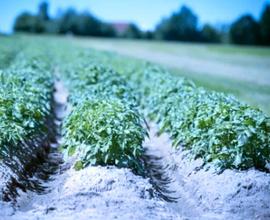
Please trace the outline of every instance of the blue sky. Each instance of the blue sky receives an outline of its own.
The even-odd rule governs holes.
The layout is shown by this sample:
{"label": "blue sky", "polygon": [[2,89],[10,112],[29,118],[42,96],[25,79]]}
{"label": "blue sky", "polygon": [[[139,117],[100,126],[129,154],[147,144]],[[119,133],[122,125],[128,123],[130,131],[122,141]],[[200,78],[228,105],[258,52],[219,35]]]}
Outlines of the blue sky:
{"label": "blue sky", "polygon": [[[106,21],[129,21],[137,23],[142,29],[153,29],[159,20],[177,9],[184,4],[192,8],[192,9],[199,17],[200,24],[208,22],[213,24],[222,23],[229,23],[242,14],[247,13],[252,14],[255,18],[259,18],[262,9],[265,4],[270,2],[270,0],[188,0],[184,1],[176,0],[50,0],[46,2],[50,3],[50,14],[54,15],[58,12],[60,8],[66,8],[71,6],[80,11],[89,11]],[[40,2],[40,0],[0,0],[0,31],[9,32],[11,31],[15,16],[22,11],[27,10],[31,12],[37,12],[37,6]]]}

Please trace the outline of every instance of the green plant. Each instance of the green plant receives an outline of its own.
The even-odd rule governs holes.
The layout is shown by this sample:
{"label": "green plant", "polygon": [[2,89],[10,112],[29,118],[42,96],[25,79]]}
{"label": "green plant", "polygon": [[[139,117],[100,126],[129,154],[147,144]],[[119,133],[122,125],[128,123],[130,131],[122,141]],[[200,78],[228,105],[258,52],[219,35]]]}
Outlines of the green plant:
{"label": "green plant", "polygon": [[270,122],[269,117],[259,110],[240,102],[232,96],[221,93],[207,91],[201,88],[197,88],[194,83],[185,79],[173,75],[167,71],[151,64],[142,65],[142,62],[134,61],[125,62],[124,58],[108,53],[97,53],[96,58],[111,65],[130,81],[129,83],[137,90],[141,108],[149,119],[157,122],[160,128],[159,133],[166,132],[170,134],[175,147],[181,147],[189,151],[192,158],[203,158],[206,166],[213,165],[219,170],[223,170],[227,168],[246,169],[253,167],[260,169],[265,169],[265,165],[270,161]]}
{"label": "green plant", "polygon": [[[63,150],[66,158],[72,155],[76,157],[75,169],[83,168],[89,165],[115,165],[119,167],[128,167],[143,175],[143,163],[141,159],[143,151],[142,143],[146,132],[143,126],[143,118],[138,111],[138,103],[134,95],[132,89],[123,77],[111,69],[95,61],[95,59],[90,59],[82,53],[72,58],[72,61],[66,67],[60,64],[66,84],[69,89],[70,95],[69,100],[73,107],[71,114],[67,116],[66,120],[63,126],[64,134],[64,141]],[[72,57],[66,57],[67,61]]]}
{"label": "green plant", "polygon": [[73,104],[76,104],[83,96],[92,97],[98,96],[99,98],[104,97],[104,98],[109,97],[118,98],[132,105],[138,105],[136,100],[131,91],[131,87],[127,83],[123,77],[111,69],[104,66],[100,64],[96,64],[95,62],[90,62],[85,63],[84,59],[76,61],[66,68],[65,72],[66,76],[66,80],[68,87],[70,91],[70,99]]}
{"label": "green plant", "polygon": [[[167,71],[151,64],[144,65],[141,61],[124,58],[111,53],[106,53],[90,50],[80,50],[73,60],[82,68],[71,68],[66,75],[72,92],[71,96],[78,103],[86,97],[91,98],[115,98],[124,101],[126,104],[133,103],[132,99],[117,95],[112,89],[115,85],[118,90],[122,86],[126,88],[126,97],[130,97],[130,94],[134,94],[137,100],[135,105],[130,105],[131,108],[137,108],[144,113],[147,118],[154,121],[159,125],[159,133],[166,132],[170,134],[175,147],[181,147],[189,152],[191,158],[202,158],[206,166],[213,165],[219,170],[223,170],[227,168],[234,169],[247,169],[251,167],[255,167],[259,169],[265,169],[265,165],[269,162],[270,158],[269,142],[270,129],[269,117],[259,110],[240,102],[232,96],[206,90],[196,87],[193,82],[180,77],[175,76]],[[111,77],[117,79],[118,77],[129,83],[121,83],[117,84],[115,80],[106,79]],[[115,74],[106,66],[111,66],[122,75]],[[94,67],[93,63],[102,63],[103,66]],[[92,77],[94,69],[99,69],[96,74]],[[81,73],[81,79],[78,78]],[[95,81],[91,82],[94,77]]]}
{"label": "green plant", "polygon": [[270,120],[263,112],[240,102],[231,96],[220,93],[210,92],[200,88],[196,88],[192,83],[180,78],[171,77],[169,73],[157,68],[149,66],[143,70],[144,74],[139,74],[139,87],[141,87],[143,107],[146,111],[147,116],[154,120],[159,124],[161,133],[165,131],[171,134],[174,146],[182,145],[185,149],[189,150],[191,156],[194,158],[202,157],[206,163],[211,162],[216,168],[222,170],[228,168],[246,169],[252,167],[263,169],[270,158]]}
{"label": "green plant", "polygon": [[70,156],[75,153],[79,155],[79,158],[75,166],[77,168],[81,168],[90,164],[93,165],[115,165],[121,167],[128,167],[140,172],[143,170],[140,162],[139,162],[143,152],[142,144],[146,132],[142,125],[143,121],[137,111],[124,104],[120,99],[112,99],[106,100],[97,98],[86,100],[76,107],[64,123],[64,136],[65,142],[63,148],[66,156]]}
{"label": "green plant", "polygon": [[[0,72],[0,158],[1,158],[8,163],[12,164],[13,169],[24,169],[23,165],[33,158],[35,154],[41,147],[42,142],[48,135],[49,130],[48,119],[51,114],[51,105],[53,89],[53,80],[47,64],[45,64],[40,53],[40,57],[30,51],[24,51],[24,55],[18,55],[9,68]],[[13,158],[15,162],[10,163],[10,158]]]}

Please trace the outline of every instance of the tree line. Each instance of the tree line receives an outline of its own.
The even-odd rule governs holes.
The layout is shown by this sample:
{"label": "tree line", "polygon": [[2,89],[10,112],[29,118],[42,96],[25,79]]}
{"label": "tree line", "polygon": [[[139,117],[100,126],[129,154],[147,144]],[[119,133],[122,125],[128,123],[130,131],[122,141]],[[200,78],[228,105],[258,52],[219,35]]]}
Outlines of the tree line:
{"label": "tree line", "polygon": [[259,45],[270,45],[270,6],[268,3],[263,9],[261,15],[258,21],[257,21],[249,14],[242,16],[232,23],[228,29],[219,29],[209,24],[199,25],[199,21],[197,15],[189,8],[184,6],[159,22],[154,31],[142,31],[137,25],[132,23],[127,26],[123,33],[119,34],[112,24],[110,24],[101,20],[89,12],[78,12],[73,9],[67,9],[55,18],[50,17],[48,11],[49,4],[44,2],[39,5],[38,14],[32,14],[28,12],[23,12],[16,17],[13,29],[16,32],[45,33],[56,34],[69,34],[83,36],[112,37],[118,37],[140,39],[152,39],[174,41],[201,42],[214,43],[220,43],[226,41],[223,39],[229,39],[229,42],[236,44]]}

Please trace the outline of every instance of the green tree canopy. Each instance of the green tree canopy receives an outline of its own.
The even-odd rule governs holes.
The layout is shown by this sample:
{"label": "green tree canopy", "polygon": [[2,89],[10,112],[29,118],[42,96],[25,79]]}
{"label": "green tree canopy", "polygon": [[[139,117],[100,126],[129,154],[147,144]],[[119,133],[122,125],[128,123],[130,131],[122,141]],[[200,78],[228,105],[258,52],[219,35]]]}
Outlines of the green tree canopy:
{"label": "green tree canopy", "polygon": [[239,44],[244,44],[255,45],[260,43],[260,27],[258,23],[254,19],[251,15],[245,15],[241,17],[232,24],[230,30],[230,38],[232,43]]}
{"label": "green tree canopy", "polygon": [[135,39],[142,38],[142,32],[137,25],[132,23],[131,25],[130,23],[127,29],[123,34],[123,37]]}
{"label": "green tree canopy", "polygon": [[22,13],[16,18],[14,26],[14,31],[18,31],[36,33],[43,33],[41,32],[60,34],[66,34],[70,33],[75,35],[90,36],[108,36],[112,37],[116,35],[112,27],[108,24],[100,20],[88,12],[78,13],[74,9],[70,8],[68,9],[62,14],[57,18],[51,20],[48,13],[48,5],[45,1],[39,5],[38,15],[33,15],[27,12]]}
{"label": "green tree canopy", "polygon": [[268,45],[270,45],[270,5],[268,4],[267,4],[264,9],[261,16],[260,21],[261,38],[263,44]]}
{"label": "green tree canopy", "polygon": [[209,43],[217,43],[221,42],[221,38],[220,34],[215,28],[208,24],[207,24],[203,26],[201,33],[202,41]]}
{"label": "green tree canopy", "polygon": [[14,31],[18,32],[22,32],[39,33],[44,32],[44,26],[41,19],[37,16],[31,14],[27,12],[24,12],[18,16],[15,20],[14,27],[13,26]]}
{"label": "green tree canopy", "polygon": [[38,16],[39,16],[41,20],[46,21],[50,20],[49,19],[48,8],[48,4],[47,2],[43,2],[39,5],[39,9]]}
{"label": "green tree canopy", "polygon": [[158,25],[156,29],[156,38],[160,39],[169,40],[191,41],[195,41],[198,40],[198,32],[197,27],[198,19],[196,15],[189,8],[185,6],[183,6],[180,10],[174,13],[168,18],[162,20]]}

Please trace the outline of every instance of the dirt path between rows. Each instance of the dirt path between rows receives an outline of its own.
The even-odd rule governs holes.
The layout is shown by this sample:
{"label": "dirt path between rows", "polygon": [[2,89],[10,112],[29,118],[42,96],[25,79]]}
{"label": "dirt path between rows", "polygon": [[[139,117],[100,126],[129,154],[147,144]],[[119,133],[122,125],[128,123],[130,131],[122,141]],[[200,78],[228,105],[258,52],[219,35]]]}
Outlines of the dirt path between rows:
{"label": "dirt path between rows", "polygon": [[172,142],[167,134],[157,136],[158,126],[154,123],[149,123],[150,131],[150,137],[147,145],[149,149],[155,152],[154,155],[160,155],[162,159],[161,162],[165,168],[164,176],[170,176],[171,182],[166,189],[171,192],[175,191],[175,194],[170,195],[178,198],[176,203],[172,203],[172,207],[182,216],[188,219],[201,219],[205,220],[216,219],[231,219],[238,220],[246,219],[251,220],[258,219],[263,220],[270,219],[270,174],[252,168],[248,170],[241,171],[228,169],[220,174],[211,169],[207,170],[202,167],[203,161],[200,159],[189,159],[188,152],[182,151],[181,148],[178,150],[172,148]]}
{"label": "dirt path between rows", "polygon": [[167,134],[157,135],[157,126],[153,123],[149,123],[149,138],[145,139],[144,146],[146,150],[147,148],[148,163],[154,167],[149,171],[155,173],[151,175],[151,179],[154,185],[159,186],[158,191],[166,198],[168,198],[172,201],[167,204],[172,210],[180,215],[183,219],[202,220],[206,220],[223,219],[224,216],[216,214],[210,210],[205,210],[200,206],[200,202],[190,194],[190,192],[183,188],[183,182],[187,182],[183,177],[179,175],[177,166],[174,160],[172,160],[174,152],[171,147],[171,142],[169,137]]}

